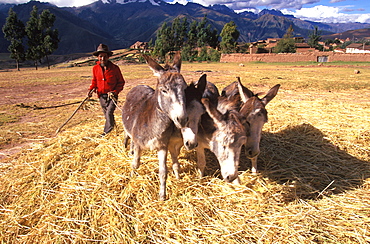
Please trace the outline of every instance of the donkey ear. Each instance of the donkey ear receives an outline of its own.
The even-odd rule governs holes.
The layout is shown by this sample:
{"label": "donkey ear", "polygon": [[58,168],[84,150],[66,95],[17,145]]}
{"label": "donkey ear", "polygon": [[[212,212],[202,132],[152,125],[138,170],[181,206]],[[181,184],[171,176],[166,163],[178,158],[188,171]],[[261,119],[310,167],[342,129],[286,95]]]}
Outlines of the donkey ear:
{"label": "donkey ear", "polygon": [[254,93],[247,88],[243,86],[240,80],[240,77],[237,77],[238,81],[237,82],[238,91],[240,95],[242,102],[245,103],[249,98],[254,96]]}
{"label": "donkey ear", "polygon": [[143,54],[142,56],[143,56],[149,66],[149,67],[153,72],[154,76],[160,77],[164,72],[164,70],[162,66],[161,66],[155,61],[150,57],[147,55]]}
{"label": "donkey ear", "polygon": [[208,98],[202,98],[201,101],[202,103],[205,107],[207,112],[213,120],[218,127],[222,127],[223,123],[222,122],[222,114],[217,110],[216,106],[215,106],[211,103],[210,102]]}
{"label": "donkey ear", "polygon": [[280,84],[278,84],[276,85],[270,89],[264,98],[262,98],[262,102],[265,106],[276,96],[278,91],[280,87]]}
{"label": "donkey ear", "polygon": [[203,95],[204,92],[207,84],[207,78],[206,80],[207,75],[205,74],[203,74],[199,79],[197,83],[195,84],[197,87],[197,88],[202,95]]}
{"label": "donkey ear", "polygon": [[180,73],[182,61],[181,59],[181,55],[180,51],[177,51],[175,55],[174,54],[173,67],[178,73]]}

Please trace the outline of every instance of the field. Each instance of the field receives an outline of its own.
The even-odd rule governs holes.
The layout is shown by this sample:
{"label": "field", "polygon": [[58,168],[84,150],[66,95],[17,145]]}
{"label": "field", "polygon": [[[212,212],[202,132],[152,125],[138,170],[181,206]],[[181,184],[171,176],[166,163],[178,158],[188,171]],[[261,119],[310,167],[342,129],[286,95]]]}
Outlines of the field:
{"label": "field", "polygon": [[[86,96],[91,77],[91,66],[77,67],[56,66],[51,69],[41,68],[37,71],[30,68],[0,73],[0,243],[370,243],[370,65],[366,63],[326,63],[322,66],[315,63],[247,63],[242,66],[237,63],[182,63],[182,74],[188,82],[198,79],[202,73],[221,90],[239,76],[243,84],[255,92],[267,92],[274,84],[282,84],[278,94],[268,105],[269,121],[264,127],[257,175],[251,175],[249,160],[242,155],[240,166],[241,185],[226,184],[219,177],[219,168],[212,154],[207,154],[207,177],[197,179],[195,152],[183,150],[180,155],[181,179],[177,181],[171,172],[167,181],[167,201],[158,201],[158,165],[155,152],[145,151],[137,176],[130,177],[130,154],[123,146],[122,126],[120,110],[116,110],[117,129],[105,138],[99,137],[103,129],[104,120],[96,98],[89,100],[57,136],[54,132],[63,124]],[[120,66],[127,83],[120,97],[119,106],[123,104],[126,93],[139,83],[155,87],[156,79],[145,64]]]}

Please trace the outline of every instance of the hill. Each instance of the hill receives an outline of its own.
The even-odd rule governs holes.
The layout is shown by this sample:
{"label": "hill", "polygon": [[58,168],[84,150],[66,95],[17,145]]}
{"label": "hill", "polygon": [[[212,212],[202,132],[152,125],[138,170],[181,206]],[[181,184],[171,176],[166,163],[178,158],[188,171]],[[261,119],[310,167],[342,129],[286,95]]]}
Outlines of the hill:
{"label": "hill", "polygon": [[327,35],[322,36],[322,37],[324,40],[328,39],[332,39],[332,40],[336,38],[341,39],[347,39],[347,38],[351,40],[359,41],[363,39],[370,39],[370,28],[363,28],[365,29],[351,30],[340,33],[333,34]]}
{"label": "hill", "polygon": [[[210,24],[220,32],[225,24],[231,21],[235,22],[240,33],[239,42],[249,42],[269,38],[278,38],[284,35],[288,27],[292,25],[296,36],[307,37],[315,25],[326,34],[333,34],[339,27],[333,25],[300,20],[290,15],[285,15],[276,10],[265,10],[257,15],[250,12],[236,13],[225,6],[219,5],[207,7],[195,3],[179,4],[169,4],[160,0],[148,1],[131,1],[124,4],[116,3],[104,3],[100,1],[81,7],[70,7],[60,8],[52,4],[35,1],[17,5],[11,4],[0,4],[0,24],[4,25],[8,10],[11,6],[22,21],[26,24],[33,6],[37,6],[39,10],[48,9],[56,16],[55,28],[59,30],[61,43],[55,54],[65,54],[85,52],[92,52],[99,43],[107,43],[112,49],[127,48],[137,41],[149,41],[156,38],[156,32],[163,22],[170,22],[178,16],[187,18],[190,23],[194,20],[200,21],[206,15]],[[0,35],[0,52],[7,52],[8,42]],[[356,23],[356,28],[364,28],[369,25]],[[347,24],[345,28],[350,28],[354,25]]]}

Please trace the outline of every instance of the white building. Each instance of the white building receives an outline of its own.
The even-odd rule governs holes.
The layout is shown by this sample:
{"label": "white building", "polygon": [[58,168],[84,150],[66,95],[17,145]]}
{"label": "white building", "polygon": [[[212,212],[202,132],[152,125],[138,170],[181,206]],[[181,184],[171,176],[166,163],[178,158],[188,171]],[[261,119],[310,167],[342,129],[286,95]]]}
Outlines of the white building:
{"label": "white building", "polygon": [[367,45],[359,43],[353,43],[349,45],[346,48],[346,53],[370,53],[370,45]]}

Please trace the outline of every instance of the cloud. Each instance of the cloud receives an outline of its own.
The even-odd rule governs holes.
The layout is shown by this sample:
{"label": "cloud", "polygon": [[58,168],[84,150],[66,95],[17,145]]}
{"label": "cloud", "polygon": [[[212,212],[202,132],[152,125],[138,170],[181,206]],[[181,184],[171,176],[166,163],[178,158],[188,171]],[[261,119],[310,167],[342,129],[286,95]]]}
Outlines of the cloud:
{"label": "cloud", "polygon": [[341,7],[332,7],[320,5],[310,8],[304,8],[294,11],[284,10],[281,11],[286,14],[291,14],[298,18],[303,20],[307,20],[319,22],[336,23],[344,23],[351,22],[370,23],[370,14],[354,14],[340,13],[345,8]]}
{"label": "cloud", "polygon": [[89,0],[49,0],[48,2],[55,5],[60,6],[67,6],[71,7],[76,6],[82,6],[87,5],[95,1]]}
{"label": "cloud", "polygon": [[350,8],[343,8],[342,11],[345,12],[354,12],[359,11],[357,12],[365,11],[365,9],[363,8],[352,9]]}

